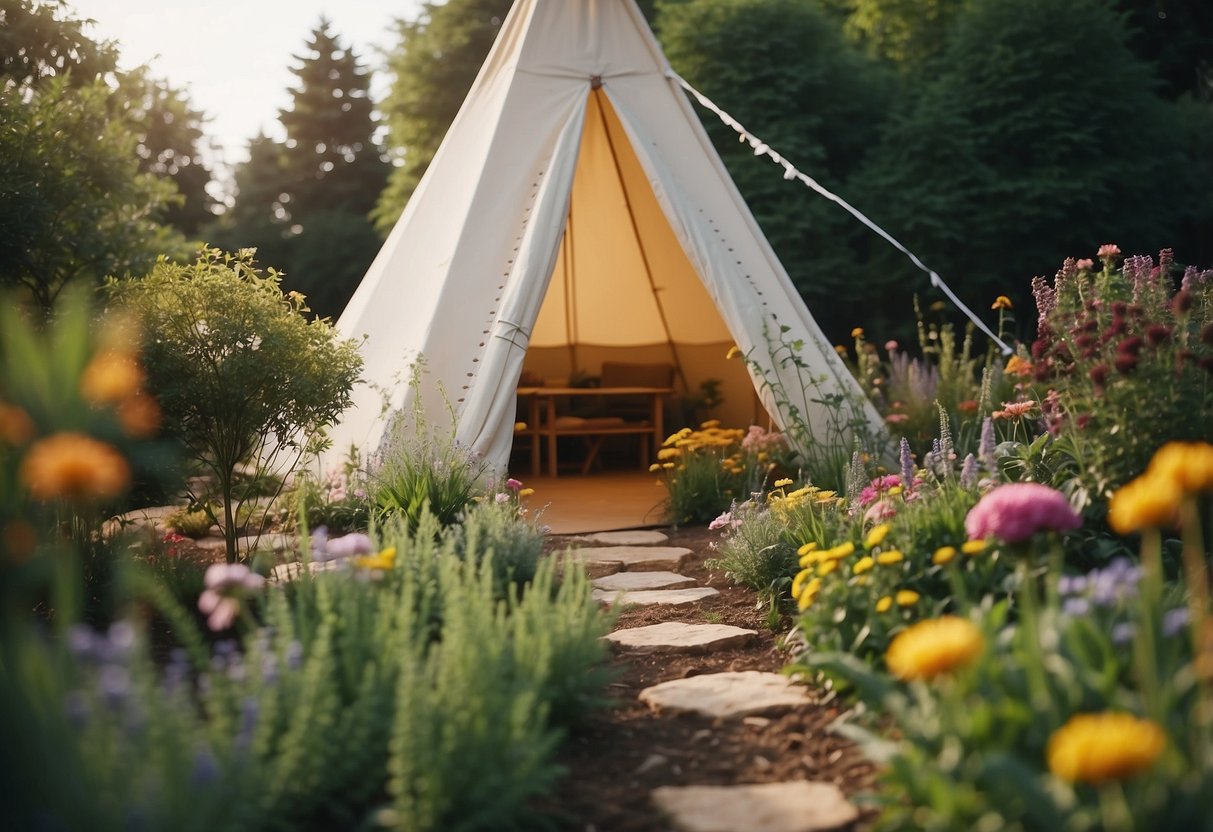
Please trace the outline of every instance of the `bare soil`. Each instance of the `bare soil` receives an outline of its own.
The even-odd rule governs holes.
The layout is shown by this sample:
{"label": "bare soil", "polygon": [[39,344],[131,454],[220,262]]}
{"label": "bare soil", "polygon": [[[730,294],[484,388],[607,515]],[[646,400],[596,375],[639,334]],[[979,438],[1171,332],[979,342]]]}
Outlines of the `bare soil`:
{"label": "bare soil", "polygon": [[[825,781],[837,784],[849,797],[872,789],[875,771],[853,744],[827,731],[840,710],[830,695],[820,695],[814,705],[780,717],[727,720],[656,713],[637,699],[642,689],[661,682],[705,673],[751,670],[778,672],[791,658],[779,643],[791,624],[785,617],[775,631],[769,628],[767,610],[751,591],[731,586],[725,577],[706,568],[720,534],[703,528],[665,529],[671,546],[683,546],[695,552],[691,565],[679,571],[722,593],[695,605],[632,607],[618,615],[615,630],[669,621],[727,624],[756,630],[759,636],[749,647],[695,655],[614,655],[610,664],[615,676],[607,691],[612,706],[594,714],[571,731],[559,760],[568,771],[567,779],[545,808],[558,818],[562,830],[582,832],[664,832],[670,828],[650,804],[649,791],[667,785],[727,785],[797,780]],[[571,539],[555,537],[549,545],[555,550],[576,544]],[[871,817],[865,813],[858,825]]]}

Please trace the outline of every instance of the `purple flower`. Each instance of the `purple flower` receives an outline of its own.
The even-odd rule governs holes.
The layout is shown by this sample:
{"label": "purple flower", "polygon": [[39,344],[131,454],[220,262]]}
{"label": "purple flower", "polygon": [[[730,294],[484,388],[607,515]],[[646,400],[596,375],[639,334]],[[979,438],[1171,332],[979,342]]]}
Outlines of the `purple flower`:
{"label": "purple flower", "polygon": [[1135,633],[1135,629],[1132,623],[1124,622],[1114,626],[1111,632],[1111,638],[1114,644],[1120,646],[1124,646],[1131,642]]}
{"label": "purple flower", "polygon": [[1061,492],[1038,483],[1015,483],[998,487],[987,493],[969,513],[965,522],[966,531],[971,539],[997,538],[1010,543],[1026,541],[1039,532],[1052,531],[1063,532],[1078,528],[1081,524],[1081,518]]}
{"label": "purple flower", "polygon": [[959,479],[960,485],[965,488],[976,488],[978,477],[978,470],[976,458],[971,453],[966,455],[962,467]]}
{"label": "purple flower", "polygon": [[1172,637],[1180,633],[1189,624],[1189,610],[1185,607],[1180,607],[1169,611],[1163,615],[1162,630],[1165,636]]}
{"label": "purple flower", "polygon": [[907,492],[912,489],[914,470],[913,459],[910,446],[908,441],[904,436],[900,441],[899,457],[901,480],[906,486]]}
{"label": "purple flower", "polygon": [[323,560],[332,560],[360,555],[372,554],[375,550],[372,542],[368,535],[356,532],[341,537],[328,539],[324,551],[326,556]]}
{"label": "purple flower", "polygon": [[1090,611],[1091,607],[1090,603],[1086,598],[1080,597],[1073,597],[1066,599],[1062,608],[1063,614],[1073,617],[1080,617],[1085,615]]}
{"label": "purple flower", "polygon": [[995,455],[995,438],[993,438],[993,420],[987,415],[981,425],[981,438],[978,442],[978,457],[989,473],[995,473],[999,467]]}

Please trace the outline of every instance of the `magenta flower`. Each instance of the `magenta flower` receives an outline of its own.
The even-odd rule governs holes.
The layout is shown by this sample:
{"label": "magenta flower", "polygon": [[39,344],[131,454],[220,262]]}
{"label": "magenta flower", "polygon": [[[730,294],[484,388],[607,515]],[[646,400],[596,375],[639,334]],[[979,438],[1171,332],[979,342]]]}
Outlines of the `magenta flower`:
{"label": "magenta flower", "polygon": [[965,523],[966,532],[971,539],[997,538],[1010,543],[1026,541],[1039,532],[1050,531],[1062,532],[1078,528],[1081,524],[1081,518],[1061,492],[1044,485],[1033,483],[1017,483],[1000,486],[988,492],[968,514]]}
{"label": "magenta flower", "polygon": [[509,478],[506,482],[506,487],[511,491],[517,492],[522,489],[523,483],[517,479],[513,478]]}

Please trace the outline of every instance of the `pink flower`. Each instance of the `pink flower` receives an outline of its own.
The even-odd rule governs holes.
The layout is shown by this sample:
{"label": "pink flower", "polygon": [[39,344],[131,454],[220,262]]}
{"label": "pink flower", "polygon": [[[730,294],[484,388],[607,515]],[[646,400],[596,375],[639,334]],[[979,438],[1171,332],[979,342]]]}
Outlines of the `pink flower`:
{"label": "pink flower", "polygon": [[523,484],[521,481],[514,478],[509,478],[506,482],[506,489],[516,492],[522,489]]}
{"label": "pink flower", "polygon": [[718,530],[724,528],[730,528],[734,527],[734,520],[731,511],[725,511],[708,524],[708,530]]}
{"label": "pink flower", "polygon": [[1110,257],[1114,257],[1120,255],[1121,251],[1116,244],[1102,244],[1098,250],[1097,256],[1101,258]]}
{"label": "pink flower", "polygon": [[908,422],[910,418],[908,414],[902,413],[891,413],[885,417],[885,421],[890,424],[898,424]]}
{"label": "pink flower", "polygon": [[253,572],[244,564],[215,563],[209,566],[204,576],[204,591],[198,599],[198,610],[208,616],[207,626],[213,631],[225,629],[231,626],[239,612],[241,599],[252,592],[260,590],[265,585],[265,578]]}
{"label": "pink flower", "polygon": [[506,503],[510,501],[510,497],[508,493],[504,492],[498,492],[495,496],[495,500],[497,504],[502,504]]}
{"label": "pink flower", "polygon": [[892,519],[897,513],[896,506],[891,502],[883,500],[875,503],[867,509],[864,515],[864,519],[865,523],[877,523]]}
{"label": "pink flower", "polygon": [[1080,270],[1091,270],[1094,266],[1094,261],[1089,258],[1084,258],[1076,261],[1075,267]]}
{"label": "pink flower", "polygon": [[1031,413],[1036,408],[1037,403],[1033,401],[1024,401],[1020,402],[1003,402],[1003,409],[992,413],[993,419],[1019,419]]}
{"label": "pink flower", "polygon": [[888,340],[884,346],[886,351],[890,353],[895,352],[899,347],[899,343],[895,340]]}
{"label": "pink flower", "polygon": [[887,476],[874,478],[869,485],[861,491],[858,502],[861,507],[869,504],[881,498],[885,492],[894,487],[902,485],[900,475],[885,475]]}
{"label": "pink flower", "polygon": [[1017,483],[1000,486],[988,492],[968,514],[965,523],[966,533],[973,539],[997,538],[1010,543],[1026,541],[1039,532],[1048,531],[1064,532],[1078,528],[1081,524],[1081,518],[1062,493],[1045,485],[1034,483]]}

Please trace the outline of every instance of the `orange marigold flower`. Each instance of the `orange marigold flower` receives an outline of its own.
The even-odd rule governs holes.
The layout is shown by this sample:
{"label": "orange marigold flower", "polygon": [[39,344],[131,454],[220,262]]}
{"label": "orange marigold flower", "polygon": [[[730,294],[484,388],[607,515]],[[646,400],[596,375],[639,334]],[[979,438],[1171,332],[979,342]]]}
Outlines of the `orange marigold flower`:
{"label": "orange marigold flower", "polygon": [[115,403],[136,395],[142,387],[145,375],[132,354],[112,351],[96,355],[85,368],[79,383],[81,395],[91,404],[98,405]]}
{"label": "orange marigold flower", "polygon": [[1150,768],[1161,755],[1167,744],[1165,732],[1155,723],[1124,712],[1102,712],[1076,715],[1051,735],[1046,748],[1047,765],[1056,776],[1071,782],[1099,783],[1127,779]]}
{"label": "orange marigold flower", "polygon": [[863,328],[859,327],[854,327],[851,332],[851,337],[858,339],[864,337],[864,332]]}
{"label": "orange marigold flower", "polygon": [[0,402],[0,442],[13,447],[23,445],[32,439],[36,433],[36,427],[33,421],[24,410],[14,405],[10,405]]}
{"label": "orange marigold flower", "polygon": [[117,413],[120,424],[125,434],[129,437],[137,439],[147,438],[155,434],[160,424],[161,413],[157,403],[150,395],[141,394],[122,400],[117,407]]}
{"label": "orange marigold flower", "polygon": [[35,443],[23,459],[20,470],[20,481],[35,499],[46,501],[61,499],[76,501],[99,500],[117,496],[129,485],[131,472],[127,462],[114,446],[75,432],[62,432],[47,437]]}
{"label": "orange marigold flower", "polygon": [[1033,367],[1031,363],[1017,355],[1013,355],[1008,360],[1004,370],[1006,375],[1025,377],[1033,374]]}
{"label": "orange marigold flower", "polygon": [[922,621],[904,630],[892,640],[886,654],[886,664],[893,675],[903,679],[929,679],[955,670],[969,664],[979,656],[984,648],[984,640],[978,627],[970,621],[956,616],[944,616],[939,618]]}
{"label": "orange marigold flower", "polygon": [[990,308],[994,310],[1013,309],[1013,305],[1011,299],[1005,295],[999,295]]}

